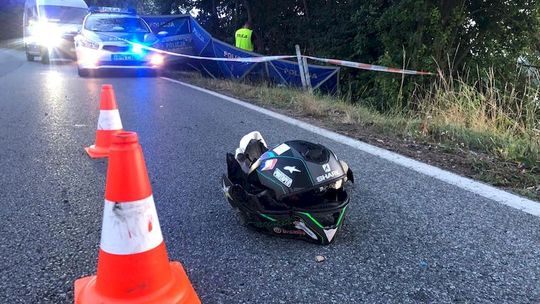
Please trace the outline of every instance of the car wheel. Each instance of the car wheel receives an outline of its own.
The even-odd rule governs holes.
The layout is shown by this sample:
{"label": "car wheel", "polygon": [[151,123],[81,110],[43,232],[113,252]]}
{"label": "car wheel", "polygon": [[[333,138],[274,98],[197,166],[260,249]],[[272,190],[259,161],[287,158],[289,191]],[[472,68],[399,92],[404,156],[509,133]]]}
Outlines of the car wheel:
{"label": "car wheel", "polygon": [[78,67],[78,75],[81,77],[88,77],[89,75],[89,70],[87,69],[85,69]]}
{"label": "car wheel", "polygon": [[27,52],[26,53],[26,57],[27,61],[32,62],[33,62],[35,58],[34,55],[32,55]]}
{"label": "car wheel", "polygon": [[49,52],[47,48],[42,48],[41,53],[41,62],[44,64],[48,64],[50,63]]}
{"label": "car wheel", "polygon": [[35,57],[35,56],[30,54],[28,51],[28,47],[25,43],[25,49],[26,57],[27,61],[31,61],[30,62],[34,61]]}

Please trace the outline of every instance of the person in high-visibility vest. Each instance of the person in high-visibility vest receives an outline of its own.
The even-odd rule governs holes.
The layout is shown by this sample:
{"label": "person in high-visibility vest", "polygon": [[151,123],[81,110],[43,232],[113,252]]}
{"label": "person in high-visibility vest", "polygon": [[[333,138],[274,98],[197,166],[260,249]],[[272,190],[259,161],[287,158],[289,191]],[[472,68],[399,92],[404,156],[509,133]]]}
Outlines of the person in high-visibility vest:
{"label": "person in high-visibility vest", "polygon": [[255,36],[252,30],[251,31],[251,26],[250,21],[246,22],[242,28],[238,29],[235,33],[235,47],[243,49],[249,51],[254,51],[254,46],[253,41],[255,40]]}

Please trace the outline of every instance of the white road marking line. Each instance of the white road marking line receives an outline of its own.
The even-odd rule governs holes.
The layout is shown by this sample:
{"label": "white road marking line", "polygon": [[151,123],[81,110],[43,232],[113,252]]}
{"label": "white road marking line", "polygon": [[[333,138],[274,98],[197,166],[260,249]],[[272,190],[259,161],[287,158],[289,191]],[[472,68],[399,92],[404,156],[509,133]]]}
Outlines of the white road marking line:
{"label": "white road marking line", "polygon": [[202,88],[176,80],[164,77],[162,79],[186,86],[258,112],[330,139],[402,166],[423,174],[445,182],[489,199],[536,216],[540,216],[540,203],[525,198],[468,178],[453,173],[389,151],[354,139],[295,119],[260,107],[207,89]]}

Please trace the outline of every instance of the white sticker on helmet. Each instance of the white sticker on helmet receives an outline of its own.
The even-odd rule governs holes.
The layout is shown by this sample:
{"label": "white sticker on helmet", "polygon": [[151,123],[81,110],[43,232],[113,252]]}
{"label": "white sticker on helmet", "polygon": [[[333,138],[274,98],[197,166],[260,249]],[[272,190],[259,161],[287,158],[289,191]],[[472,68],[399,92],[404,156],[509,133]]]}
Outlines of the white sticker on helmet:
{"label": "white sticker on helmet", "polygon": [[280,170],[277,168],[276,167],[272,175],[282,183],[288,187],[290,187],[293,181],[292,179]]}
{"label": "white sticker on helmet", "polygon": [[331,171],[330,165],[327,163],[322,165],[323,170],[327,173]]}
{"label": "white sticker on helmet", "polygon": [[286,144],[282,144],[273,149],[274,152],[278,155],[280,155],[289,150],[291,148]]}
{"label": "white sticker on helmet", "polygon": [[282,168],[287,171],[289,171],[292,175],[295,172],[301,172],[301,170],[297,169],[296,166],[286,166]]}

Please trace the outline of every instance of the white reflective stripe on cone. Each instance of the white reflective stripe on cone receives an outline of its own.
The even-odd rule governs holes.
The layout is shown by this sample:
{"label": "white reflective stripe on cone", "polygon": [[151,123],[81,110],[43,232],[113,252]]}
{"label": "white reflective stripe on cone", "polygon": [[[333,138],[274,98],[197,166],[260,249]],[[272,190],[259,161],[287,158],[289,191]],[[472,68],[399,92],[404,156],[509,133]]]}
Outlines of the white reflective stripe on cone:
{"label": "white reflective stripe on cone", "polygon": [[126,255],[139,253],[148,251],[158,246],[163,242],[163,238],[152,194],[151,196],[142,200],[127,202],[121,202],[117,203],[106,200],[105,199],[101,239],[101,249],[108,253],[120,255]]}
{"label": "white reflective stripe on cone", "polygon": [[120,130],[123,128],[118,109],[113,109],[115,110],[100,110],[100,112],[98,122],[97,130]]}

